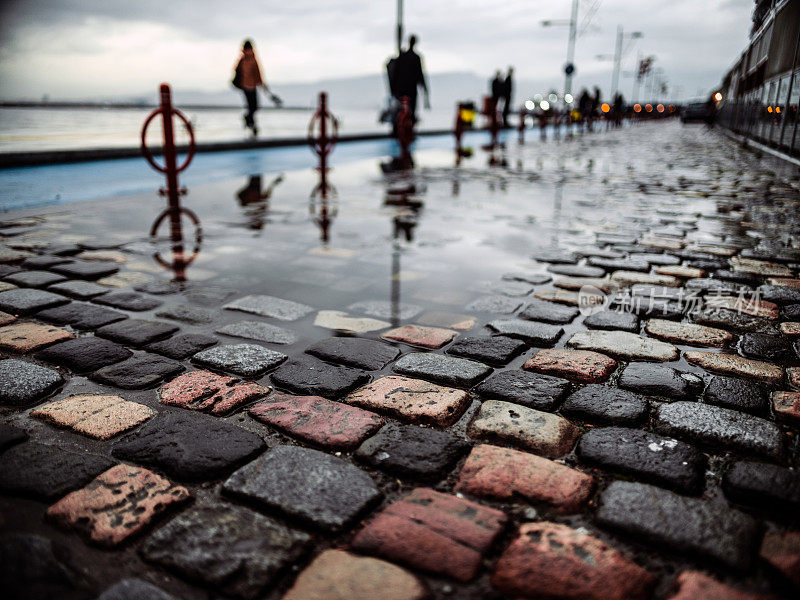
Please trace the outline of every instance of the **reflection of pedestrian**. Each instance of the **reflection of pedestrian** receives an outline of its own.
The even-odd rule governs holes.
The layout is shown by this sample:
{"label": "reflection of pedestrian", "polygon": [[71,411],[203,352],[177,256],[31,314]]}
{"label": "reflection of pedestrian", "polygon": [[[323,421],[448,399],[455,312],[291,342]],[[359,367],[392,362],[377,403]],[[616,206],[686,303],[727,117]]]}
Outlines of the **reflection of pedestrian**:
{"label": "reflection of pedestrian", "polygon": [[265,223],[265,219],[269,206],[268,201],[275,187],[283,181],[283,174],[278,175],[262,193],[261,189],[262,185],[262,176],[260,175],[251,175],[247,184],[237,192],[237,197],[241,206],[245,208],[245,212],[248,218],[248,228],[258,230],[263,229]]}
{"label": "reflection of pedestrian", "polygon": [[394,81],[393,89],[399,102],[404,96],[408,98],[412,117],[416,122],[416,114],[418,87],[422,87],[424,94],[424,105],[426,109],[430,109],[429,94],[421,58],[414,50],[417,40],[416,35],[410,35],[408,49],[400,53],[392,70],[391,75]]}
{"label": "reflection of pedestrian", "polygon": [[508,115],[509,117],[512,102],[513,86],[513,67],[509,66],[507,74],[503,83],[503,95],[504,103],[502,115],[503,117],[503,126],[507,128],[511,126],[508,121]]}
{"label": "reflection of pedestrian", "polygon": [[282,103],[276,95],[271,93],[267,85],[263,80],[251,40],[245,40],[242,49],[242,55],[236,65],[233,85],[243,91],[247,107],[244,117],[245,126],[252,130],[253,136],[257,136],[258,132],[255,122],[255,114],[258,108],[257,88],[262,87],[266,93],[270,95],[271,100],[279,107]]}

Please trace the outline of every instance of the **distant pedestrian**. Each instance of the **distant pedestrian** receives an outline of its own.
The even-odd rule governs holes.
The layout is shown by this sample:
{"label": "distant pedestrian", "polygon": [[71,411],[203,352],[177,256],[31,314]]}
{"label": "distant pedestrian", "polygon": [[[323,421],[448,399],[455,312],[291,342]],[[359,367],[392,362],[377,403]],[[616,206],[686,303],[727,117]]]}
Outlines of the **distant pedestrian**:
{"label": "distant pedestrian", "polygon": [[279,107],[282,103],[279,97],[272,93],[263,79],[253,47],[252,41],[248,39],[243,43],[241,56],[235,67],[235,74],[232,84],[243,91],[246,103],[246,112],[244,116],[245,127],[251,129],[254,137],[258,135],[258,129],[255,123],[255,114],[258,109],[257,89],[261,87],[267,93],[274,104]]}
{"label": "distant pedestrian", "polygon": [[418,88],[421,87],[424,93],[424,105],[426,109],[430,109],[429,92],[420,55],[414,51],[418,38],[414,35],[410,35],[408,43],[408,49],[400,53],[395,63],[390,70],[390,78],[395,80],[389,84],[397,100],[401,102],[403,97],[408,97],[409,105],[414,122],[418,121],[416,116]]}
{"label": "distant pedestrian", "polygon": [[612,109],[612,113],[615,127],[621,127],[623,117],[625,113],[625,103],[624,98],[622,94],[618,92],[615,96],[613,102]]}
{"label": "distant pedestrian", "polygon": [[593,100],[588,91],[584,88],[581,93],[578,100],[578,109],[580,116],[581,128],[588,129],[590,121],[590,116],[592,109]]}
{"label": "distant pedestrian", "polygon": [[600,118],[601,114],[601,92],[599,87],[595,86],[594,90],[595,92],[592,98],[590,115],[589,128],[591,131],[593,128],[593,124],[595,120]]}
{"label": "distant pedestrian", "polygon": [[503,84],[503,97],[504,103],[502,115],[503,117],[503,126],[507,128],[510,127],[508,118],[511,109],[513,92],[513,76],[514,68],[509,65],[506,77],[505,77]]}
{"label": "distant pedestrian", "polygon": [[496,108],[499,104],[499,101],[503,98],[504,92],[504,80],[501,71],[497,70],[494,77],[490,83],[490,89],[492,101],[493,101]]}

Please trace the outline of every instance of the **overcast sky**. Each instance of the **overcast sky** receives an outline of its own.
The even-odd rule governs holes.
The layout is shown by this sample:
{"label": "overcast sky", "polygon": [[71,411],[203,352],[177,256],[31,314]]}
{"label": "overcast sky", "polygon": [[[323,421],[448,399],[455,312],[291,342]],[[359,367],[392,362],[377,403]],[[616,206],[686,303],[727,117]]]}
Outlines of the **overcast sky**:
{"label": "overcast sky", "polygon": [[[270,82],[303,82],[379,72],[394,48],[395,0],[134,0],[0,0],[0,77],[3,99],[37,99],[48,93],[51,99],[82,99],[147,93],[162,81],[170,81],[175,88],[214,92],[228,86],[242,38],[252,37]],[[612,62],[595,59],[597,54],[613,54],[617,24],[645,36],[630,47],[624,67],[632,70],[637,51],[654,56],[673,90],[681,86],[684,98],[713,87],[744,48],[751,23],[753,0],[582,0],[580,22],[593,13],[590,24],[578,40],[576,53],[577,85],[598,85],[605,90],[610,87]],[[572,0],[405,0],[405,31],[417,33],[427,69],[433,73],[468,71],[489,77],[496,68],[514,64],[519,77],[562,89],[567,40],[567,27],[542,28],[542,19],[568,19]],[[622,79],[623,91],[630,89],[632,79]]]}

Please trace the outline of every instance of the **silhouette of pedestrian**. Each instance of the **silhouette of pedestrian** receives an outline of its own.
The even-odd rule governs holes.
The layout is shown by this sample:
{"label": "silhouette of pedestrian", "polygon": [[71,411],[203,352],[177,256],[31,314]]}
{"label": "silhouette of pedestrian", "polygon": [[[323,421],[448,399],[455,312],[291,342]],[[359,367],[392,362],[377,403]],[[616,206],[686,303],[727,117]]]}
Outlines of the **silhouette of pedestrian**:
{"label": "silhouette of pedestrian", "polygon": [[232,84],[243,91],[247,108],[244,118],[245,127],[251,129],[254,137],[258,135],[258,129],[255,123],[255,114],[258,109],[257,89],[261,87],[267,93],[274,104],[279,107],[282,103],[279,97],[272,93],[263,79],[253,47],[252,41],[248,39],[244,41],[242,48],[242,54],[235,68],[235,74]]}
{"label": "silhouette of pedestrian", "polygon": [[409,105],[414,122],[416,122],[417,96],[419,86],[424,90],[424,105],[426,109],[430,110],[429,93],[421,57],[414,50],[417,40],[416,35],[410,35],[408,43],[408,49],[401,52],[389,75],[394,80],[391,86],[396,98],[399,102],[404,96],[409,98]]}
{"label": "silhouette of pedestrian", "polygon": [[590,116],[592,109],[593,100],[588,91],[584,88],[579,96],[578,105],[578,110],[580,114],[581,124],[582,128],[588,129],[590,121]]}
{"label": "silhouette of pedestrian", "polygon": [[511,109],[513,89],[513,67],[509,66],[506,76],[503,83],[503,95],[504,103],[502,115],[503,119],[503,126],[507,128],[510,127],[508,119]]}
{"label": "silhouette of pedestrian", "polygon": [[615,127],[620,127],[621,125],[625,110],[625,103],[624,98],[622,94],[618,92],[615,96],[613,102],[612,111],[614,123]]}
{"label": "silhouette of pedestrian", "polygon": [[494,102],[495,107],[497,107],[500,100],[504,95],[504,82],[501,71],[497,70],[495,74],[495,77],[491,80],[490,87],[492,101]]}
{"label": "silhouette of pedestrian", "polygon": [[594,121],[601,116],[600,112],[601,100],[601,90],[596,85],[594,89],[595,93],[592,98],[590,116],[590,120],[589,129],[592,130]]}

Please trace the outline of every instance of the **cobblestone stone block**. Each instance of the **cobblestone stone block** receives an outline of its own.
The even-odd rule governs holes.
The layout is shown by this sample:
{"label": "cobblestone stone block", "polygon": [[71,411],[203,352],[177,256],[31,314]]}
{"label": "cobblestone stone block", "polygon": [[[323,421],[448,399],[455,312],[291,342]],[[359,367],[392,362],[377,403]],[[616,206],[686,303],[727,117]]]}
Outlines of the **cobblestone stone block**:
{"label": "cobblestone stone block", "polygon": [[678,359],[679,351],[674,345],[642,337],[636,334],[620,331],[609,331],[595,330],[577,332],[566,342],[567,346],[581,350],[600,352],[626,360],[646,360],[664,362]]}
{"label": "cobblestone stone block", "polygon": [[472,329],[477,321],[476,317],[469,315],[452,313],[440,311],[429,311],[424,313],[417,318],[417,322],[422,325],[465,331]]}
{"label": "cobblestone stone block", "polygon": [[772,406],[777,418],[796,423],[800,421],[800,393],[783,391],[772,392]]}
{"label": "cobblestone stone block", "polygon": [[287,394],[275,393],[251,408],[248,413],[254,418],[300,439],[329,448],[353,448],[383,425],[383,419],[374,413],[317,396],[295,396]]}
{"label": "cobblestone stone block", "polygon": [[246,382],[240,383],[235,378],[216,374],[209,371],[200,370],[189,372],[179,376],[163,386],[159,389],[160,401],[164,404],[209,413],[216,416],[224,415],[256,399],[267,395],[270,391],[270,387],[265,387],[253,382]]}
{"label": "cobblestone stone block", "polygon": [[223,371],[230,372],[243,377],[253,378],[261,376],[267,371],[276,367],[288,359],[287,355],[254,344],[235,344],[218,346],[201,351],[193,356],[192,361],[200,365]]}
{"label": "cobblestone stone block", "polygon": [[522,524],[517,535],[498,560],[491,580],[493,586],[508,597],[546,597],[555,600],[644,600],[648,598],[656,579],[623,554],[596,538],[562,524],[543,522]]}
{"label": "cobblestone stone block", "polygon": [[97,475],[113,466],[115,462],[103,456],[81,452],[74,452],[59,446],[46,445],[31,441],[23,444],[16,445],[4,452],[0,461],[0,489],[18,495],[28,496],[44,500],[52,500],[58,498],[75,489],[84,485]]}
{"label": "cobblestone stone block", "polygon": [[526,321],[519,319],[503,319],[493,321],[487,324],[487,327],[501,335],[522,340],[530,345],[543,346],[551,346],[555,344],[564,332],[563,327],[536,322]]}
{"label": "cobblestone stone block", "polygon": [[638,363],[632,362],[623,368],[618,383],[620,387],[649,396],[659,396],[668,401],[694,398],[702,389],[703,380],[695,375],[681,372],[671,367],[646,363]]}
{"label": "cobblestone stone block", "polygon": [[274,583],[281,572],[299,559],[312,540],[308,534],[290,529],[273,520],[247,509],[223,504],[196,506],[183,513],[158,530],[146,540],[140,551],[145,560],[158,564],[191,580],[204,583],[224,594],[251,600],[259,596],[266,587]]}
{"label": "cobblestone stone block", "polygon": [[595,288],[601,292],[607,294],[618,291],[620,286],[616,283],[610,280],[598,277],[560,277],[553,282],[553,286],[568,290],[578,291],[585,286]]}
{"label": "cobblestone stone block", "polygon": [[792,277],[792,271],[785,265],[760,260],[737,257],[730,258],[730,263],[734,271],[762,276],[766,277],[770,276],[775,277]]}
{"label": "cobblestone stone block", "polygon": [[98,596],[97,600],[177,600],[175,597],[154,585],[137,578],[127,578],[119,581],[106,589]]}
{"label": "cobblestone stone block", "polygon": [[186,304],[177,304],[168,306],[155,313],[155,316],[187,323],[193,325],[203,325],[213,323],[221,317],[219,310]]}
{"label": "cobblestone stone block", "polygon": [[704,486],[705,456],[687,443],[648,432],[619,427],[593,428],[582,436],[577,447],[577,453],[583,462],[664,487],[686,494],[699,494]]}
{"label": "cobblestone stone block", "polygon": [[663,266],[659,266],[655,271],[657,274],[671,276],[683,279],[696,278],[705,277],[706,273],[704,270],[684,265],[665,265]]}
{"label": "cobblestone stone block", "polygon": [[391,326],[390,322],[364,317],[353,317],[342,311],[328,310],[324,310],[318,312],[313,325],[347,333],[366,333],[383,329]]}
{"label": "cobblestone stone block", "polygon": [[264,295],[249,295],[224,305],[223,308],[230,310],[234,310],[262,316],[274,318],[285,321],[295,321],[305,316],[314,310],[312,307],[299,303],[270,296]]}
{"label": "cobblestone stone block", "polygon": [[709,308],[716,308],[729,310],[744,313],[748,315],[769,319],[777,319],[779,316],[779,307],[777,304],[758,299],[749,300],[740,297],[726,296],[706,296],[705,301],[705,306]]}
{"label": "cobblestone stone block", "polygon": [[795,337],[796,336],[800,336],[800,322],[781,322],[780,325],[780,330],[783,335]]}
{"label": "cobblestone stone block", "polygon": [[125,389],[144,389],[155,385],[170,376],[181,372],[184,368],[182,364],[176,361],[156,355],[144,353],[139,353],[121,362],[104,367],[94,372],[90,377],[105,384]]}
{"label": "cobblestone stone block", "polygon": [[759,380],[769,385],[776,386],[780,384],[783,378],[783,371],[779,366],[766,362],[750,359],[735,355],[695,351],[686,351],[683,357],[690,363],[695,364],[706,370],[727,375],[739,376]]}
{"label": "cobblestone stone block", "polygon": [[369,376],[362,371],[342,366],[335,366],[310,356],[301,356],[289,360],[272,373],[271,378],[274,384],[280,387],[299,394],[318,395],[329,398],[338,399],[368,380]]}
{"label": "cobblestone stone block", "polygon": [[767,395],[764,389],[759,383],[738,378],[715,375],[711,380],[705,391],[704,399],[706,403],[755,414],[764,414],[768,407]]}
{"label": "cobblestone stone block", "polygon": [[688,439],[704,445],[751,454],[757,454],[779,460],[783,452],[783,435],[780,429],[770,421],[734,410],[693,402],[681,401],[660,406],[657,411],[656,420],[656,429],[662,433]]}
{"label": "cobblestone stone block", "polygon": [[796,531],[777,532],[771,531],[764,536],[759,552],[760,558],[783,575],[796,589],[800,589],[800,532]]}
{"label": "cobblestone stone block", "polygon": [[0,328],[0,349],[7,350],[18,353],[25,353],[41,349],[58,342],[74,338],[74,334],[60,328],[32,323],[15,323]]}
{"label": "cobblestone stone block", "polygon": [[408,325],[393,329],[383,334],[382,337],[389,340],[402,342],[411,345],[434,349],[442,347],[454,339],[458,332],[445,329],[413,325]]}
{"label": "cobblestone stone block", "polygon": [[466,337],[457,339],[447,350],[448,354],[470,359],[498,367],[505,365],[527,348],[526,344],[522,341],[504,336],[497,335],[492,337]]}
{"label": "cobblestone stone block", "polygon": [[588,265],[551,265],[546,269],[552,273],[563,275],[570,277],[599,278],[604,276],[605,270],[599,267]]}
{"label": "cobblestone stone block", "polygon": [[504,513],[461,498],[423,488],[417,488],[406,496],[391,504],[357,533],[352,542],[352,547],[360,552],[371,554],[427,572],[450,577],[459,581],[469,581],[477,575],[483,557],[508,520]]}
{"label": "cobblestone stone block", "polygon": [[612,483],[601,495],[600,506],[595,515],[597,522],[602,525],[641,539],[647,543],[660,545],[681,553],[687,553],[707,558],[733,569],[746,569],[750,567],[759,533],[759,526],[756,520],[741,512],[701,499],[691,498],[645,484],[618,481]]}
{"label": "cobblestone stone block", "polygon": [[12,359],[0,360],[0,404],[18,407],[28,406],[48,395],[60,387],[64,380],[60,374],[55,370],[30,363]]}
{"label": "cobblestone stone block", "polygon": [[650,269],[650,265],[647,261],[639,259],[615,258],[605,258],[593,256],[588,259],[588,264],[602,268],[606,271],[622,270],[629,271],[635,271],[648,272]]}
{"label": "cobblestone stone block", "polygon": [[71,302],[67,304],[47,309],[37,313],[36,318],[62,325],[70,325],[73,329],[84,330],[93,330],[129,318],[123,313],[109,308],[96,306],[82,302]]}
{"label": "cobblestone stone block", "polygon": [[119,266],[111,262],[89,261],[71,260],[71,261],[50,267],[55,272],[73,279],[96,280],[117,273]]}
{"label": "cobblestone stone block", "polygon": [[515,272],[504,273],[501,279],[509,281],[520,281],[535,285],[540,285],[551,281],[552,277],[545,273],[531,273],[519,271]]}
{"label": "cobblestone stone block", "polygon": [[392,367],[395,372],[420,378],[443,384],[460,387],[470,387],[490,374],[493,369],[482,364],[474,361],[437,354],[427,353],[410,353],[401,357]]}
{"label": "cobblestone stone block", "polygon": [[[557,288],[550,288],[537,291],[533,298],[552,303],[556,303],[571,307],[575,307],[579,306],[581,301],[578,293],[574,291]],[[598,301],[602,302],[602,297],[600,293],[585,295],[593,295],[598,297]]]}
{"label": "cobblestone stone block", "polygon": [[60,275],[46,271],[30,270],[32,271],[21,271],[4,277],[4,280],[20,287],[31,288],[43,288],[55,283],[61,282],[67,279]]}
{"label": "cobblestone stone block", "polygon": [[445,427],[455,423],[469,405],[469,394],[462,390],[441,386],[421,380],[397,376],[385,376],[352,392],[342,401],[390,415],[401,420],[417,423],[429,424]]}
{"label": "cobblestone stone block", "polygon": [[774,362],[784,361],[791,358],[794,354],[791,341],[784,336],[759,333],[747,333],[742,336],[739,346],[740,352],[747,357]]}
{"label": "cobblestone stone block", "polygon": [[579,313],[578,308],[564,306],[546,300],[538,299],[532,299],[518,315],[521,318],[529,320],[557,324],[565,324],[571,322]]}
{"label": "cobblestone stone block", "polygon": [[555,264],[574,264],[578,262],[579,256],[574,252],[555,247],[553,248],[545,248],[538,250],[531,255],[531,258],[537,261]]}
{"label": "cobblestone stone block", "polygon": [[77,433],[97,439],[106,440],[118,434],[133,428],[155,415],[155,411],[144,405],[126,400],[118,396],[81,394],[72,396],[46,404],[31,412],[32,417],[39,418],[54,425],[67,428]]}
{"label": "cobblestone stone block", "polygon": [[613,359],[597,352],[582,350],[556,349],[546,349],[539,351],[531,358],[524,363],[521,368],[584,383],[592,383],[605,381],[616,368],[617,362]]}
{"label": "cobblestone stone block", "polygon": [[638,394],[612,387],[596,384],[589,384],[578,390],[568,397],[562,406],[561,411],[564,415],[593,423],[627,425],[631,426],[641,423],[648,415],[648,401],[646,397]]}
{"label": "cobblestone stone block", "polygon": [[9,290],[0,292],[0,310],[17,315],[25,315],[70,302],[67,298],[51,292],[37,289],[11,289]]}
{"label": "cobblestone stone block", "polygon": [[643,284],[668,287],[680,287],[682,283],[680,279],[667,275],[662,275],[646,273],[630,270],[618,270],[611,273],[610,280],[616,283],[623,287],[631,286],[637,284]]}
{"label": "cobblestone stone block", "polygon": [[318,342],[307,348],[306,352],[319,358],[344,365],[367,370],[380,370],[396,358],[400,352],[397,348],[377,341],[360,338],[344,337],[334,337]]}
{"label": "cobblestone stone block", "polygon": [[752,316],[744,313],[725,309],[709,308],[705,308],[698,312],[692,312],[691,317],[694,322],[713,327],[725,329],[737,333],[758,332],[776,334],[780,331],[773,321],[773,320],[765,318]]}
{"label": "cobblestone stone block", "polygon": [[29,437],[26,431],[22,429],[9,424],[0,422],[0,452],[12,446],[26,441]]}
{"label": "cobblestone stone block", "polygon": [[133,355],[131,351],[108,340],[89,336],[84,336],[56,344],[38,353],[35,358],[65,367],[76,373],[83,373],[95,371],[101,368],[124,360]]}
{"label": "cobblestone stone block", "polygon": [[64,528],[76,531],[98,545],[111,548],[120,545],[132,536],[141,533],[159,515],[189,500],[191,496],[189,491],[146,469],[124,465],[116,465],[98,476],[85,487],[69,494],[48,508],[46,514],[49,519]]}
{"label": "cobblestone stone block", "polygon": [[512,314],[522,306],[523,302],[517,299],[501,295],[489,295],[479,297],[474,300],[465,306],[466,310],[472,312],[480,312],[498,314]]}
{"label": "cobblestone stone block", "polygon": [[510,444],[550,458],[555,458],[563,456],[570,452],[577,438],[580,434],[580,430],[566,419],[559,416],[499,400],[487,400],[482,404],[468,428],[469,435],[476,439],[490,442]]}
{"label": "cobblestone stone block", "polygon": [[68,262],[70,259],[58,256],[42,255],[34,256],[25,260],[21,265],[23,268],[30,269],[46,269],[54,265],[61,264]]}
{"label": "cobblestone stone block", "polygon": [[111,450],[113,456],[149,467],[160,469],[171,477],[181,481],[210,481],[228,474],[235,468],[261,453],[266,446],[259,436],[225,421],[196,413],[166,413],[152,419],[139,429],[116,443]]}
{"label": "cobblestone stone block", "polygon": [[745,592],[726,585],[699,571],[682,571],[676,579],[676,590],[674,594],[669,596],[668,600],[769,600],[769,596]]}
{"label": "cobblestone stone block", "polygon": [[130,346],[142,346],[164,338],[177,331],[179,327],[166,323],[137,319],[127,319],[125,320],[107,325],[97,330],[96,335]]}
{"label": "cobblestone stone block", "polygon": [[756,506],[777,511],[785,511],[789,514],[795,513],[800,507],[800,472],[771,464],[753,461],[736,461],[723,477],[722,486],[726,496],[733,501],[750,506]]}
{"label": "cobblestone stone block", "polygon": [[389,562],[369,557],[363,557],[340,550],[324,550],[300,574],[282,600],[308,600],[313,599],[336,600],[370,600],[378,598],[385,600],[423,600],[428,597],[428,591],[424,584],[411,573]]}
{"label": "cobblestone stone block", "polygon": [[0,325],[7,325],[15,321],[16,320],[16,316],[7,313],[1,312],[0,313]]}
{"label": "cobblestone stone block", "polygon": [[161,300],[131,291],[114,291],[92,300],[96,303],[120,309],[139,312],[151,310],[163,304]]}
{"label": "cobblestone stone block", "polygon": [[742,293],[749,293],[753,291],[750,286],[744,285],[731,281],[727,281],[719,279],[703,278],[689,279],[684,286],[687,291],[702,295],[710,294],[717,295],[731,295],[736,296]]}
{"label": "cobblestone stone block", "polygon": [[724,347],[732,342],[734,338],[732,334],[724,330],[691,323],[678,323],[673,321],[658,319],[649,319],[644,330],[651,336],[674,343],[699,346]]}
{"label": "cobblestone stone block", "polygon": [[561,378],[519,370],[508,370],[495,373],[478,385],[474,390],[482,399],[496,399],[511,402],[532,408],[543,410],[552,410],[558,401],[565,396],[570,386],[569,381]]}
{"label": "cobblestone stone block", "polygon": [[515,501],[520,498],[560,514],[570,514],[580,511],[589,499],[594,486],[594,477],[548,459],[524,452],[482,444],[473,448],[460,472],[456,486],[457,490],[477,496],[503,501]]}
{"label": "cobblestone stone block", "polygon": [[392,317],[396,309],[398,317],[402,320],[406,320],[411,319],[421,312],[422,307],[414,304],[400,303],[396,306],[387,301],[377,300],[379,301],[364,301],[355,303],[348,306],[347,310],[351,312],[359,313],[383,319],[388,319]]}
{"label": "cobblestone stone block", "polygon": [[629,312],[614,310],[603,310],[586,317],[583,322],[585,326],[592,329],[615,330],[620,330],[633,333],[638,332],[639,328],[639,319],[637,315]]}
{"label": "cobblestone stone block", "polygon": [[278,446],[259,458],[234,472],[222,486],[225,492],[253,501],[267,508],[301,520],[327,531],[338,531],[351,522],[369,506],[377,502],[382,496],[372,479],[364,472],[342,459],[314,450],[291,446]]}
{"label": "cobblestone stone block", "polygon": [[247,339],[276,344],[287,345],[295,343],[298,338],[295,333],[284,328],[266,323],[255,321],[239,321],[241,322],[232,323],[216,329],[216,333],[239,338]]}
{"label": "cobblestone stone block", "polygon": [[426,428],[408,425],[399,425],[391,423],[384,427],[375,435],[361,444],[355,455],[358,459],[375,468],[391,473],[428,479],[441,478],[471,448],[469,443],[448,433]]}
{"label": "cobblestone stone block", "polygon": [[178,360],[182,360],[192,356],[201,350],[217,344],[218,340],[213,336],[207,334],[185,333],[148,345],[144,349],[148,351],[163,355]]}

